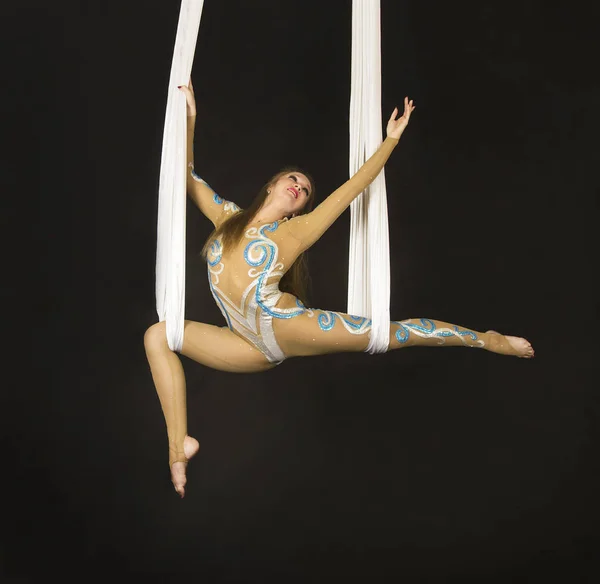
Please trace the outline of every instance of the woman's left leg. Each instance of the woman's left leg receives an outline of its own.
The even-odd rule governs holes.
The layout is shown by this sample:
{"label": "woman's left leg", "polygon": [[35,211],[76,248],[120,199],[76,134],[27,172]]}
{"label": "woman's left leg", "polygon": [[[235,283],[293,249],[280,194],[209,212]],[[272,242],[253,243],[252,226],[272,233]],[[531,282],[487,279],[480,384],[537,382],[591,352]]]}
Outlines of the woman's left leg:
{"label": "woman's left leg", "polygon": [[[364,352],[368,344],[371,327],[371,320],[342,313],[309,308],[305,313],[290,319],[273,319],[274,332],[278,343],[286,357],[306,356],[342,352]],[[527,340],[517,337],[506,336],[494,331],[480,332],[442,321],[420,318],[401,321],[391,321],[390,328],[389,350],[413,346],[448,347],[456,346],[480,348],[499,354],[528,358],[533,357],[533,349]]]}
{"label": "woman's left leg", "polygon": [[[184,496],[186,480],[186,464],[198,449],[198,442],[187,434],[186,384],[184,371],[179,355],[169,348],[166,335],[166,323],[162,321],[150,326],[144,336],[144,344],[149,365],[166,423],[169,448],[169,466],[171,470],[173,484],[180,496]],[[265,371],[275,366],[257,349],[225,327],[220,327],[186,320],[181,354],[203,365],[218,370],[236,373],[247,373]]]}

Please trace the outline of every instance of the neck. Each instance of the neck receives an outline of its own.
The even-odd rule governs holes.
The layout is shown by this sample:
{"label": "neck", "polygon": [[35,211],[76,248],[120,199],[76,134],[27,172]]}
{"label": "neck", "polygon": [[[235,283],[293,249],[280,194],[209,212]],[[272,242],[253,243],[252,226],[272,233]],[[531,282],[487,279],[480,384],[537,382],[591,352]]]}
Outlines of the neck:
{"label": "neck", "polygon": [[252,220],[253,223],[271,223],[282,220],[287,216],[284,211],[272,205],[264,205],[255,215]]}

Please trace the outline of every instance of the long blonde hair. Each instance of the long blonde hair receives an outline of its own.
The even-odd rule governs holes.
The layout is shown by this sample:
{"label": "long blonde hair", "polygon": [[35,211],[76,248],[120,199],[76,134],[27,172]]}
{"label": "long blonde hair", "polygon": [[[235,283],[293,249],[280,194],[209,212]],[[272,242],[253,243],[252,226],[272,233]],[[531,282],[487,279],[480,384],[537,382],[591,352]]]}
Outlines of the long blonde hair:
{"label": "long blonde hair", "polygon": [[[306,214],[312,210],[315,194],[314,182],[311,176],[297,167],[291,166],[283,169],[275,175],[262,187],[250,206],[232,215],[210,234],[203,247],[201,254],[205,260],[215,239],[220,238],[223,250],[238,243],[243,237],[249,222],[254,218],[265,202],[270,188],[284,175],[295,172],[303,174],[309,180],[311,188],[306,204],[298,215]],[[279,283],[279,287],[282,292],[287,292],[295,296],[306,305],[308,305],[308,295],[310,280],[306,255],[303,251],[284,275]]]}

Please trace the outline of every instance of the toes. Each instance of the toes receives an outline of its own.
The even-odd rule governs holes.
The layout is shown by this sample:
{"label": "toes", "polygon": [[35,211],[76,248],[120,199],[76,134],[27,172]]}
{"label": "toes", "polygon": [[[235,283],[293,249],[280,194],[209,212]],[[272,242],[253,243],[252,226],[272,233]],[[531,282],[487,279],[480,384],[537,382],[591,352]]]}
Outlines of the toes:
{"label": "toes", "polygon": [[179,482],[177,483],[173,481],[173,485],[175,490],[180,496],[182,498],[184,497],[185,493],[185,481],[183,482]]}
{"label": "toes", "polygon": [[525,341],[525,344],[523,349],[524,355],[525,357],[529,358],[533,357],[535,353],[532,346],[531,345],[528,341]]}
{"label": "toes", "polygon": [[185,492],[184,488],[187,481],[185,471],[185,464],[178,462],[174,462],[171,468],[171,477],[173,485],[177,493],[182,497],[184,496]]}

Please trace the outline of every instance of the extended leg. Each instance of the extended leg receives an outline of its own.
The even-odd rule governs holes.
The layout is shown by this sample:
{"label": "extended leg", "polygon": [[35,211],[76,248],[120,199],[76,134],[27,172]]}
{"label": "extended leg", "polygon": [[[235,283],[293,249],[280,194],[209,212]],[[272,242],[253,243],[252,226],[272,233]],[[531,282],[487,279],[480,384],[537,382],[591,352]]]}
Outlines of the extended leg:
{"label": "extended leg", "polygon": [[[169,462],[175,487],[178,493],[183,497],[185,482],[185,465],[197,449],[197,443],[187,435],[186,385],[184,371],[179,356],[168,348],[166,336],[166,326],[163,321],[151,326],[145,333],[144,342],[147,357],[166,423],[169,447]],[[206,366],[223,371],[243,373],[263,371],[274,367],[259,351],[226,328],[209,325],[186,320],[182,354]]]}
{"label": "extended leg", "polygon": [[[368,344],[371,324],[369,319],[336,312],[312,309],[299,316],[289,319],[281,319],[273,322],[277,341],[286,357],[305,356],[339,352],[364,351]],[[394,321],[390,323],[390,337],[389,350],[412,346],[459,346],[481,348],[500,354],[511,355],[528,358],[533,356],[533,350],[527,340],[516,337],[508,337],[492,331],[479,332],[441,321],[426,319],[409,319],[402,321]]]}
{"label": "extended leg", "polygon": [[441,321],[423,318],[419,319],[408,319],[403,321],[391,323],[390,349],[400,348],[404,346],[461,346],[485,349],[498,354],[509,355],[527,358],[533,357],[534,353],[530,343],[522,338],[503,335],[495,331],[479,332]]}

